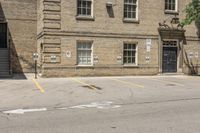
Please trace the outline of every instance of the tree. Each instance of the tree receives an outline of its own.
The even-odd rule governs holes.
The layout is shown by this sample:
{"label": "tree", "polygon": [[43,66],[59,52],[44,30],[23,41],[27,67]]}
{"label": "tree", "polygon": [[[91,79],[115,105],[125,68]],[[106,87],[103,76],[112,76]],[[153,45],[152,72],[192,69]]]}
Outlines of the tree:
{"label": "tree", "polygon": [[182,24],[184,25],[188,25],[192,23],[194,21],[196,23],[200,23],[200,0],[192,0],[192,2],[191,2],[187,5],[185,10],[186,14],[186,18],[183,20]]}

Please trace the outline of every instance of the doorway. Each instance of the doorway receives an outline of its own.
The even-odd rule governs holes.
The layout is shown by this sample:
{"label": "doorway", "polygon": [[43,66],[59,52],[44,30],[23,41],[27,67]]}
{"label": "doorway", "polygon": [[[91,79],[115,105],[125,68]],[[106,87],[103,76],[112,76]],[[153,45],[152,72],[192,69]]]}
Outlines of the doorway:
{"label": "doorway", "polygon": [[162,69],[163,73],[176,73],[177,71],[177,62],[178,54],[177,41],[164,41],[163,44],[163,50],[162,65]]}
{"label": "doorway", "polygon": [[0,23],[0,49],[6,49],[7,47],[7,24],[5,23]]}

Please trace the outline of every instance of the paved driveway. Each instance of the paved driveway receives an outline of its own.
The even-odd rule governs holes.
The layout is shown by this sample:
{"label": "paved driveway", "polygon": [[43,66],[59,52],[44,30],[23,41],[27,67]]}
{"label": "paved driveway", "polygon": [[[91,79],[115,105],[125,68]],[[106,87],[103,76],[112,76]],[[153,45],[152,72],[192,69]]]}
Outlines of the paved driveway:
{"label": "paved driveway", "polygon": [[58,78],[50,78],[48,79],[40,78],[36,80],[32,76],[28,76],[27,79],[0,80],[0,132],[5,133],[200,133],[200,89],[199,85],[200,79],[199,77],[184,76],[141,76],[119,77],[92,77]]}
{"label": "paved driveway", "polygon": [[76,105],[98,101],[112,101],[118,104],[138,103],[153,102],[164,102],[174,100],[192,99],[196,99],[200,98],[200,86],[199,88],[200,77],[184,76],[140,76],[118,77],[85,77],[63,78],[44,78],[34,79],[31,75],[24,79],[0,80],[0,95],[1,99],[0,104],[0,111],[5,110],[19,108],[48,107],[50,108],[61,107],[75,106]]}

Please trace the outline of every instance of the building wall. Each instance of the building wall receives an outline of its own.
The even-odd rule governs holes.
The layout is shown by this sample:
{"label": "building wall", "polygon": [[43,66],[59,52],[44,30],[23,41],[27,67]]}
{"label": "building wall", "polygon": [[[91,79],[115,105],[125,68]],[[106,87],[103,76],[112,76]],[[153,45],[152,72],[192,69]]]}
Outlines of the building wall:
{"label": "building wall", "polygon": [[36,49],[36,37],[37,35],[36,30],[37,32],[36,23],[37,19],[35,18],[37,17],[36,10],[36,0],[0,0],[1,4],[1,21],[3,22],[7,22],[8,26],[9,34],[9,43],[11,50],[11,64],[13,73],[33,72],[33,68],[34,64],[33,65],[32,55],[33,53]]}
{"label": "building wall", "polygon": [[[113,0],[113,4],[117,4],[113,7],[114,17],[109,17],[109,13],[107,12],[106,5],[106,1],[99,0],[94,0],[94,21],[85,21],[77,20],[76,17],[77,10],[76,7],[77,5],[76,0],[62,0],[61,3],[61,30],[64,31],[69,31],[78,32],[85,31],[89,32],[108,33],[140,34],[141,35],[158,35],[157,29],[158,27],[158,23],[163,21],[166,20],[170,21],[172,16],[173,18],[175,14],[168,14],[164,13],[164,9],[165,1],[163,0],[139,0],[138,6],[138,14],[139,22],[133,23],[127,23],[123,21],[123,0]],[[179,13],[178,18],[183,19],[185,15],[183,12],[185,8],[185,6],[190,2],[187,0],[179,0],[178,5],[178,9]],[[196,29],[194,25],[191,25],[186,27],[186,36],[196,36]]]}
{"label": "building wall", "polygon": [[[106,75],[154,75],[158,73],[158,42],[156,39],[152,40],[153,45],[152,50],[152,52],[145,52],[146,50],[145,39],[123,38],[102,38],[104,39],[97,37],[68,37],[62,36],[61,39],[61,58],[57,60],[59,61],[56,63],[51,63],[50,59],[46,58],[44,60],[45,63],[43,65],[44,70],[42,73],[43,76],[79,76],[93,76],[97,75],[101,76]],[[77,40],[83,40],[81,41],[88,40],[93,41],[93,57],[97,57],[98,61],[94,62],[93,66],[83,67],[85,66],[77,66],[77,57],[76,44]],[[118,57],[123,55],[123,45],[121,45],[125,42],[137,42],[138,44],[138,66],[124,66],[122,60],[119,60]],[[146,62],[145,56],[149,56],[151,57],[151,61],[150,62]],[[71,53],[71,57],[67,57],[66,55],[66,51],[70,51]]]}
{"label": "building wall", "polygon": [[183,69],[184,73],[191,74],[200,74],[200,56],[199,58],[200,54],[200,41],[188,40],[184,46],[184,71]]}
{"label": "building wall", "polygon": [[[156,0],[139,0],[139,21],[131,23],[123,22],[123,0],[113,0],[115,5],[113,8],[114,17],[110,17],[106,7],[106,1],[102,1],[94,0],[94,19],[88,20],[76,19],[76,0],[44,0],[43,12],[39,12],[43,15],[44,22],[42,34],[38,35],[39,41],[43,45],[39,51],[41,56],[41,72],[43,76],[74,76],[115,75],[150,75],[159,73],[159,62],[161,62],[160,49],[161,43],[160,36],[158,31],[159,23],[165,20],[169,23],[174,15],[175,14],[166,14],[164,8],[164,1]],[[184,57],[183,70],[184,73],[191,73],[191,61],[186,59],[189,51],[198,52],[199,54],[199,47],[200,41],[196,34],[197,30],[195,24],[193,24],[184,28],[186,31],[184,35],[184,39],[180,40],[182,45],[184,44],[183,52],[186,53]],[[88,40],[93,41],[93,57],[98,56],[98,62],[95,62],[93,66],[87,67],[81,67],[77,65],[76,40]],[[118,56],[122,56],[123,46],[125,41],[138,43],[138,65],[129,67],[123,65],[121,61],[117,60]],[[178,6],[179,13],[178,18],[183,19],[185,15],[183,12],[185,5],[190,2],[187,0],[179,0]],[[146,46],[146,39],[152,39],[152,44],[151,51],[147,53]],[[198,62],[200,59],[193,56],[193,60],[197,61],[193,65],[198,68]],[[51,56],[56,55],[56,62],[51,62]],[[71,51],[71,57],[66,57],[66,52]],[[150,57],[150,61],[146,61],[146,57]]]}

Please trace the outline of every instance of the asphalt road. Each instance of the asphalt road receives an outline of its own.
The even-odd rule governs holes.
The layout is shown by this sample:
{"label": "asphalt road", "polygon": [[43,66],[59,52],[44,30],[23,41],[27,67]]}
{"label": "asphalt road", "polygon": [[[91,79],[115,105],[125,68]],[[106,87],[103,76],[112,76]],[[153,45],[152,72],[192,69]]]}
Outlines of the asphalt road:
{"label": "asphalt road", "polygon": [[78,78],[43,79],[38,79],[34,82],[31,77],[25,80],[0,80],[0,133],[200,133],[200,96],[199,77],[179,76],[153,76],[151,77],[112,77]]}

